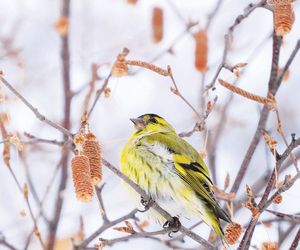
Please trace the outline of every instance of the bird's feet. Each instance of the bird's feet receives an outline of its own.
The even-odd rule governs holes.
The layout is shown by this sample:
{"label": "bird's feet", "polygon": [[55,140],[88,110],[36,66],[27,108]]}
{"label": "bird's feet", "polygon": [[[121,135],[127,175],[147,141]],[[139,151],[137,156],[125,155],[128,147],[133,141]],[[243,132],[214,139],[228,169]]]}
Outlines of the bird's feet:
{"label": "bird's feet", "polygon": [[148,200],[141,196],[141,203],[144,207],[146,209],[142,210],[138,210],[138,211],[143,213],[144,212],[148,211],[151,207],[154,202],[155,202],[152,198],[151,196]]}
{"label": "bird's feet", "polygon": [[[181,224],[178,217],[173,217],[173,220],[171,221],[166,221],[163,226],[165,228],[170,228],[174,234],[175,233],[178,232],[180,230]],[[169,235],[170,237],[170,232]]]}

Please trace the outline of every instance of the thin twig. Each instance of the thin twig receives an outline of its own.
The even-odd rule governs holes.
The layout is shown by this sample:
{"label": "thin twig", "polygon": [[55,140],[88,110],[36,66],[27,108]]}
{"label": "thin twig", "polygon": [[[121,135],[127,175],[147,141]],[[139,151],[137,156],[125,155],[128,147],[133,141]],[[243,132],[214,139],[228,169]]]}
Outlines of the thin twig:
{"label": "thin twig", "polygon": [[2,245],[6,247],[11,250],[17,250],[17,249],[6,241],[5,238],[1,232],[0,234],[0,245]]}
{"label": "thin twig", "polygon": [[[245,174],[255,150],[261,137],[261,130],[264,130],[269,113],[269,108],[265,105],[262,111],[259,122],[253,139],[246,153],[245,157],[239,170],[237,175],[230,192],[236,193]],[[270,77],[269,82],[269,92],[271,92],[274,96],[279,86],[276,89],[272,87],[276,84],[276,80],[278,68],[279,54],[281,43],[282,38],[280,36],[278,37],[274,32],[273,37],[273,46],[272,65]]]}
{"label": "thin twig", "polygon": [[169,75],[172,81],[175,88],[176,89],[172,89],[171,87],[172,92],[180,97],[194,112],[200,121],[201,123],[201,130],[203,130],[205,126],[205,122],[204,121],[199,114],[191,104],[183,97],[179,91],[179,90],[173,77],[172,72],[170,66],[168,66],[168,69]]}
{"label": "thin twig", "polygon": [[[69,151],[66,147],[62,149],[61,164],[61,177],[59,186],[57,191],[55,203],[54,213],[52,219],[49,224],[49,230],[47,250],[53,250],[55,242],[58,225],[61,217],[61,213],[63,205],[64,200],[64,196],[62,194],[66,188],[68,177]],[[71,101],[73,96],[71,91],[70,84],[70,63],[69,40],[69,34],[68,30],[65,34],[61,34],[61,56],[63,81],[64,99],[64,114],[63,127],[67,130],[69,130],[71,126],[70,118],[71,110]],[[70,0],[62,0],[62,15],[70,21]],[[64,140],[67,140],[70,135],[66,134],[64,136]],[[74,138],[73,134],[71,138]]]}
{"label": "thin twig", "polygon": [[213,20],[219,9],[221,5],[223,0],[219,0],[217,4],[216,5],[216,6],[212,12],[212,13],[209,14],[207,20],[206,26],[205,29],[208,30]]}
{"label": "thin twig", "polygon": [[285,192],[291,188],[294,184],[296,180],[300,177],[300,172],[296,172],[298,173],[286,183],[279,187],[277,191],[272,195],[268,201],[261,206],[260,207],[260,212],[263,212],[267,207],[271,205],[276,198],[284,192]]}
{"label": "thin twig", "polygon": [[279,75],[278,75],[276,84],[278,87],[281,83],[286,72],[290,66],[294,59],[300,48],[300,39],[299,39],[294,49],[285,65]]}
{"label": "thin twig", "polygon": [[[137,192],[143,197],[148,200],[151,198],[146,194],[144,190],[142,189],[130,179],[125,175],[117,169],[114,166],[104,159],[102,159],[103,164],[107,167],[122,179],[127,183]],[[212,250],[217,250],[217,247],[216,247],[201,237],[190,230],[181,225],[180,229],[178,230],[194,240],[207,248],[207,249]],[[151,209],[152,208],[158,212],[166,219],[169,221],[173,221],[173,218],[164,210],[154,201],[151,205]]]}
{"label": "thin twig", "polygon": [[119,218],[113,221],[108,221],[103,224],[103,225],[87,238],[82,242],[78,245],[74,246],[74,249],[76,250],[80,250],[85,249],[90,242],[97,237],[107,229],[125,220],[129,219],[134,218],[137,211],[137,209],[134,209],[134,210],[126,215]]}
{"label": "thin twig", "polygon": [[254,231],[256,225],[258,221],[258,217],[250,222],[244,235],[241,242],[240,243],[237,249],[238,250],[248,250],[250,246],[251,241],[250,239],[252,238]]}
{"label": "thin twig", "polygon": [[205,92],[213,88],[218,77],[222,69],[226,64],[226,61],[229,48],[229,39],[234,31],[234,30],[238,24],[239,24],[252,13],[255,9],[259,7],[263,7],[266,4],[267,0],[263,0],[258,3],[253,5],[254,4],[250,4],[245,10],[243,15],[239,15],[236,19],[234,23],[231,27],[229,27],[227,34],[224,36],[225,42],[223,53],[222,60],[215,74],[211,83],[205,87]]}
{"label": "thin twig", "polygon": [[51,121],[39,112],[37,108],[33,107],[15,88],[8,82],[2,77],[1,76],[1,81],[20,99],[36,116],[39,120],[51,126],[60,131],[64,134],[71,138],[75,137],[74,136],[69,130]]}
{"label": "thin twig", "polygon": [[[292,151],[292,150],[300,145],[300,138],[296,139],[298,140],[293,140],[289,146],[284,152],[281,156],[280,159],[277,160],[276,165],[278,170],[280,170],[281,166],[284,161],[289,155]],[[276,182],[275,170],[276,169],[274,169],[270,177],[266,188],[263,196],[259,204],[260,209],[261,208],[267,200],[270,193],[274,186],[275,180]]]}
{"label": "thin twig", "polygon": [[265,211],[266,211],[275,215],[280,218],[284,219],[286,218],[290,219],[294,221],[299,221],[300,223],[300,216],[299,214],[295,215],[292,215],[284,213],[279,212],[266,209]]}
{"label": "thin twig", "polygon": [[125,241],[126,241],[133,238],[141,238],[153,236],[159,235],[163,235],[171,232],[173,230],[169,228],[165,228],[165,229],[157,231],[149,232],[137,232],[137,233],[122,237],[109,240],[101,238],[98,239],[104,243],[104,246],[109,245],[111,245],[118,242]]}
{"label": "thin twig", "polygon": [[296,250],[298,245],[299,245],[300,237],[300,229],[299,229],[291,246],[289,249],[290,250]]}
{"label": "thin twig", "polygon": [[94,102],[93,102],[92,106],[88,112],[87,114],[87,118],[89,118],[92,112],[95,107],[95,106],[103,91],[104,91],[108,84],[109,80],[109,79],[111,76],[111,71],[109,75],[107,78],[106,78],[102,86],[99,90],[97,90]]}

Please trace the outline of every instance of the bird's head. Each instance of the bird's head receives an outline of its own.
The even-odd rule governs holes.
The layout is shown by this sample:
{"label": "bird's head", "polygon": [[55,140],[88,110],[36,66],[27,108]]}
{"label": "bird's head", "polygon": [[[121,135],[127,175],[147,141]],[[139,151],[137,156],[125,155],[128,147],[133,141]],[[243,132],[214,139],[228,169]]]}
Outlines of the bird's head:
{"label": "bird's head", "polygon": [[141,134],[147,132],[175,132],[174,128],[167,122],[161,117],[155,114],[145,114],[138,117],[139,118],[134,118],[130,119],[134,124],[135,129],[134,132],[135,135]]}

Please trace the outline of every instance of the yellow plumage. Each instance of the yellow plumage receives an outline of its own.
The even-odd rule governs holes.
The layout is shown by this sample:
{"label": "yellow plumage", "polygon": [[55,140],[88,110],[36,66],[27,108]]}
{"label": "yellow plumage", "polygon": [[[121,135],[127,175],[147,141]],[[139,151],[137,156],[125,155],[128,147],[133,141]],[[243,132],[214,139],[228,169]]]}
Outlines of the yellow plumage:
{"label": "yellow plumage", "polygon": [[[162,118],[153,114],[147,114],[131,120],[136,125],[133,134],[121,152],[121,171],[144,190],[157,204],[174,217],[188,217],[193,214],[198,216],[208,225],[215,230],[218,236],[226,240],[218,218],[220,218],[232,224],[231,219],[218,204],[215,199],[212,188],[213,183],[210,178],[209,172],[203,160],[197,151],[189,144],[177,135],[173,127]],[[125,182],[125,186],[136,206],[142,210],[143,208],[140,195],[136,192]],[[149,218],[153,218],[162,223],[166,220],[157,212],[150,208],[147,212]]]}

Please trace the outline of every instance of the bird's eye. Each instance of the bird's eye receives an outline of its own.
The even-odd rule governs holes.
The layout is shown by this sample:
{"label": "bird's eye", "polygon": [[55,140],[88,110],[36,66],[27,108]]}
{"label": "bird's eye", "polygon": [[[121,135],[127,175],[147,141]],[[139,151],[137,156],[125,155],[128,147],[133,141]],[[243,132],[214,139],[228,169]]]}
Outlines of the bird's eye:
{"label": "bird's eye", "polygon": [[156,123],[157,125],[158,121],[154,118],[152,118],[149,120],[153,123]]}

